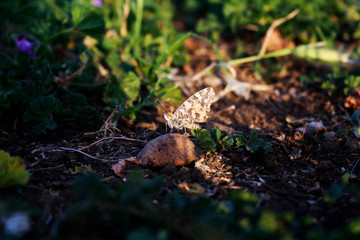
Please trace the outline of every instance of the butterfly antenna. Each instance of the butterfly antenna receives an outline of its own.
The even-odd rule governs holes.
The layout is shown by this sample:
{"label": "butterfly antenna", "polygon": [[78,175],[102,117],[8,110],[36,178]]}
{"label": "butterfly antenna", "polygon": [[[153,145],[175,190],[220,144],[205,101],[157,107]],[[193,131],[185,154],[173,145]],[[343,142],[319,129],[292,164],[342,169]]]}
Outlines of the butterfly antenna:
{"label": "butterfly antenna", "polygon": [[166,114],[168,111],[161,103],[159,99],[158,100],[157,98],[155,102],[158,104],[156,105],[160,105]]}

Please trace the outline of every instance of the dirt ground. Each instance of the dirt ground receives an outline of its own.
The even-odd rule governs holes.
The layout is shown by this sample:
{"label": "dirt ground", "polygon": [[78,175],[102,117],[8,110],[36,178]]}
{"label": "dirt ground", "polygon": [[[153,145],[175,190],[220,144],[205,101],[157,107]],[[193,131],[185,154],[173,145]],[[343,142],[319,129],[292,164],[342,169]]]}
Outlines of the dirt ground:
{"label": "dirt ground", "polygon": [[[352,171],[359,157],[358,142],[354,134],[341,135],[334,133],[339,130],[352,128],[350,121],[351,111],[343,107],[344,97],[331,95],[317,85],[304,85],[298,80],[303,72],[313,71],[319,73],[326,72],[327,67],[311,64],[292,57],[287,57],[281,73],[275,74],[265,81],[254,77],[252,70],[253,63],[242,65],[235,68],[239,77],[245,82],[267,84],[273,88],[268,91],[252,91],[248,100],[231,93],[212,105],[208,122],[204,125],[207,129],[216,126],[231,133],[240,133],[248,137],[252,128],[269,144],[269,154],[252,154],[243,150],[211,153],[204,153],[201,159],[186,166],[175,166],[169,165],[155,169],[145,168],[144,178],[152,178],[159,175],[165,177],[168,190],[181,189],[182,184],[198,184],[205,190],[201,193],[215,200],[221,200],[230,189],[250,192],[260,197],[258,208],[293,212],[297,218],[311,216],[327,228],[339,227],[349,218],[360,215],[359,202],[350,197],[341,197],[334,206],[323,202],[324,194],[334,182],[341,182],[343,175]],[[65,129],[60,129],[45,136],[33,137],[18,135],[10,129],[1,129],[0,148],[23,157],[31,174],[30,182],[24,193],[27,202],[46,209],[56,216],[71,199],[70,182],[80,174],[90,169],[103,176],[103,180],[111,184],[124,182],[124,178],[115,175],[111,167],[117,160],[134,156],[144,147],[146,142],[165,133],[164,107],[159,106],[152,108],[146,108],[138,121],[132,121],[120,116],[117,125],[119,131],[115,135],[144,141],[145,142],[113,139],[109,139],[82,150],[97,159],[64,148],[82,148],[100,139],[96,134],[87,134]],[[193,57],[193,63],[180,70],[185,74],[191,74],[199,71],[211,63],[212,54],[205,58],[197,47],[188,44],[187,49]],[[212,86],[217,94],[225,87],[223,82],[203,79],[190,86],[183,86],[191,94],[205,87]],[[349,185],[360,187],[359,179],[360,167],[356,167],[349,179]],[[313,129],[306,124],[321,120],[324,126],[319,129]],[[133,164],[126,166],[125,178],[130,171],[144,167]],[[162,104],[169,112],[175,110],[177,106]],[[16,195],[12,190],[6,190],[1,193]],[[189,96],[184,93],[184,100]],[[111,110],[103,113],[109,115]]]}

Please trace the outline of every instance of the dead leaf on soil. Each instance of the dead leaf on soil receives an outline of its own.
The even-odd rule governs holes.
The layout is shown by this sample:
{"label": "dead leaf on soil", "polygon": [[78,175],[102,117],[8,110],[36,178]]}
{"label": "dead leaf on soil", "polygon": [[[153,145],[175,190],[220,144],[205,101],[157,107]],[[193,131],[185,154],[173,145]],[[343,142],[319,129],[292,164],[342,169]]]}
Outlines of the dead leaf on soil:
{"label": "dead leaf on soil", "polygon": [[203,187],[196,183],[188,183],[184,182],[182,183],[181,183],[177,186],[185,193],[194,196],[201,195],[205,194],[205,189]]}

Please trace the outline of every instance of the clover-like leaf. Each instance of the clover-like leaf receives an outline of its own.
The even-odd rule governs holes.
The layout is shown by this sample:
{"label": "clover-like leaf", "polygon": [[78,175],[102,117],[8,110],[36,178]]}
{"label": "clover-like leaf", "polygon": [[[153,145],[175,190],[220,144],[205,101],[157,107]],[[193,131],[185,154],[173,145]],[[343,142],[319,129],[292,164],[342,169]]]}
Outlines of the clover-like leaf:
{"label": "clover-like leaf", "polygon": [[180,104],[183,102],[180,88],[175,87],[174,83],[170,85],[162,87],[159,91],[157,91],[156,95],[159,96],[161,95],[161,98],[166,100],[170,103],[175,104]]}
{"label": "clover-like leaf", "polygon": [[243,135],[239,134],[236,134],[235,139],[235,144],[236,148],[240,148],[241,147],[246,146],[246,139]]}
{"label": "clover-like leaf", "polygon": [[47,129],[52,130],[57,127],[57,123],[53,119],[53,114],[59,111],[62,106],[62,104],[59,100],[52,96],[45,96],[47,97],[42,97],[35,99],[31,101],[23,116],[24,122],[30,125],[30,133],[35,134],[33,135],[38,135],[42,133]]}
{"label": "clover-like leaf", "polygon": [[259,151],[266,153],[267,153],[269,149],[266,143],[263,139],[259,138],[258,139],[258,135],[256,131],[252,131],[250,135],[248,143],[246,145],[247,150],[248,150],[253,153]]}
{"label": "clover-like leaf", "polygon": [[87,100],[85,95],[78,93],[73,92],[68,94],[65,97],[65,102],[72,108],[80,106],[87,105]]}
{"label": "clover-like leaf", "polygon": [[24,185],[28,182],[30,175],[26,170],[25,164],[22,158],[17,156],[10,156],[10,154],[2,150],[0,150],[0,188],[16,185]]}
{"label": "clover-like leaf", "polygon": [[218,143],[220,141],[222,133],[221,132],[219,128],[217,127],[213,127],[215,128],[211,128],[210,131],[211,138],[216,142]]}
{"label": "clover-like leaf", "polygon": [[169,48],[158,60],[158,64],[165,62],[168,57],[173,55],[183,44],[186,40],[188,38],[193,34],[190,32],[187,33],[182,35],[177,39],[172,44]]}
{"label": "clover-like leaf", "polygon": [[118,81],[115,76],[111,76],[110,81],[111,79],[111,83],[108,84],[107,87],[105,91],[105,98],[107,102],[114,105],[119,104],[124,105],[122,106],[128,105],[128,108],[129,107],[133,106],[133,102],[137,99],[139,92],[140,88],[140,84],[141,82],[138,76],[133,72],[128,72],[126,76],[120,80]]}
{"label": "clover-like leaf", "polygon": [[16,102],[27,103],[35,99],[46,95],[48,93],[47,92],[46,88],[42,85],[34,83],[30,83],[23,86],[18,86],[14,91],[13,97]]}
{"label": "clover-like leaf", "polygon": [[94,129],[99,126],[100,122],[100,115],[98,111],[93,107],[88,105],[85,105],[74,108],[71,112],[71,119],[69,119],[69,121],[72,125],[73,127],[87,130],[92,129]]}
{"label": "clover-like leaf", "polygon": [[207,130],[198,128],[200,129],[191,129],[191,133],[195,136],[197,144],[203,149],[209,150],[211,151],[215,151],[216,144],[212,138],[210,136]]}
{"label": "clover-like leaf", "polygon": [[226,149],[231,148],[233,147],[234,143],[234,138],[233,138],[228,135],[224,137],[221,142],[222,142],[222,143],[225,147]]}
{"label": "clover-like leaf", "polygon": [[105,24],[103,19],[102,16],[92,10],[91,10],[90,6],[84,5],[74,4],[72,7],[72,15],[74,24],[76,28],[77,29],[83,33],[91,36],[97,38],[101,37],[105,32]]}

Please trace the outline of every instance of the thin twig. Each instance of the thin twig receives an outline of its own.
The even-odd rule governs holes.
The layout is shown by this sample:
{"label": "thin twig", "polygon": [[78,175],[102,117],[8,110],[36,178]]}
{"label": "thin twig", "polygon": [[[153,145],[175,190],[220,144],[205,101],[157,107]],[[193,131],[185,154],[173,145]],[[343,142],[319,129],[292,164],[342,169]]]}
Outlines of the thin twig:
{"label": "thin twig", "polygon": [[207,74],[216,67],[226,67],[233,77],[236,77],[236,72],[234,68],[229,64],[226,62],[219,63],[213,62],[211,64],[204,69],[197,73],[189,77],[190,76],[176,76],[172,74],[169,74],[168,77],[170,79],[173,81],[176,81],[176,83],[174,88],[184,85],[185,82],[194,82],[199,80],[204,76]]}
{"label": "thin twig", "polygon": [[42,168],[34,169],[30,169],[28,170],[29,172],[38,171],[52,170],[60,168],[64,166],[64,164],[63,164],[56,166],[52,167]]}
{"label": "thin twig", "polygon": [[92,159],[99,160],[103,162],[108,162],[108,160],[104,159],[100,159],[90,155],[79,150],[73,148],[69,148],[59,147],[59,149],[68,151],[72,151],[77,152],[86,156]]}
{"label": "thin twig", "polygon": [[269,42],[272,34],[275,29],[282,24],[287,21],[293,18],[299,13],[300,9],[296,9],[293,11],[285,17],[274,21],[271,25],[267,32],[265,36],[264,42],[258,55],[260,56],[264,56]]}
{"label": "thin twig", "polygon": [[78,150],[83,150],[92,146],[102,141],[112,139],[118,139],[123,140],[134,141],[138,142],[147,143],[146,141],[135,139],[123,137],[106,137],[101,139],[100,139],[95,142],[94,142],[87,146],[81,148]]}
{"label": "thin twig", "polygon": [[229,93],[237,89],[238,88],[242,87],[248,90],[249,91],[253,90],[258,91],[268,91],[273,90],[273,86],[269,85],[261,84],[255,84],[244,82],[240,82],[240,81],[234,85],[227,84],[225,88],[216,95],[213,101],[214,104],[216,102],[220,99],[225,96]]}
{"label": "thin twig", "polygon": [[86,133],[84,135],[101,134],[105,137],[107,134],[107,132],[110,132],[112,136],[114,135],[113,130],[114,129],[119,132],[121,132],[118,128],[117,129],[113,123],[113,120],[116,114],[118,114],[121,110],[116,106],[107,119],[103,124],[99,131]]}
{"label": "thin twig", "polygon": [[60,83],[65,86],[66,85],[68,85],[70,81],[74,79],[75,77],[79,76],[86,67],[87,65],[87,61],[88,60],[84,61],[82,66],[76,71],[70,75],[64,78],[58,77],[54,77],[54,82],[59,83]]}
{"label": "thin twig", "polygon": [[350,174],[354,174],[353,173],[356,167],[359,162],[360,159],[358,159],[352,170]]}

